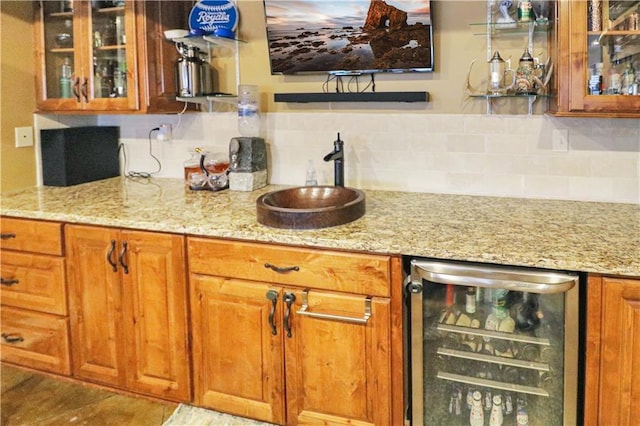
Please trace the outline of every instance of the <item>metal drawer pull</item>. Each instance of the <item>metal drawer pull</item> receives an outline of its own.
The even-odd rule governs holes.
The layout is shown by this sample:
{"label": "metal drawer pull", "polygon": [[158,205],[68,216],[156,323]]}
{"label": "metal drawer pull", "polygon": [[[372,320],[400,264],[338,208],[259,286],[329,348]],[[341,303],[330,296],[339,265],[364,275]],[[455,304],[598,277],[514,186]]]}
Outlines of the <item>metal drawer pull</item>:
{"label": "metal drawer pull", "polygon": [[128,264],[124,263],[124,258],[127,252],[128,248],[128,243],[123,241],[122,245],[123,247],[119,256],[118,260],[123,269],[125,274],[129,274]]}
{"label": "metal drawer pull", "polygon": [[288,338],[292,338],[292,330],[290,322],[291,307],[294,302],[296,298],[295,294],[286,292],[284,295],[283,301],[285,302],[286,306],[284,317],[284,327]]}
{"label": "metal drawer pull", "polygon": [[112,261],[112,256],[115,250],[116,246],[116,241],[111,239],[110,248],[106,256],[106,258],[107,262],[111,265],[112,269],[113,272],[117,272],[117,267],[116,263],[113,259]]}
{"label": "metal drawer pull", "polygon": [[268,319],[273,335],[277,335],[277,330],[274,318],[275,315],[278,296],[278,292],[274,290],[268,290],[266,294],[267,299],[272,302],[272,306],[270,310]]}
{"label": "metal drawer pull", "polygon": [[2,233],[1,235],[0,233],[0,238],[3,240],[7,239],[16,238],[16,234],[14,233]]}
{"label": "metal drawer pull", "polygon": [[316,313],[308,311],[308,291],[302,291],[302,305],[301,309],[296,312],[297,314],[304,315],[315,318],[332,320],[341,321],[360,324],[366,324],[371,316],[371,300],[369,296],[365,300],[365,309],[364,316],[361,318],[350,317],[346,316],[329,314],[320,313]]}
{"label": "metal drawer pull", "polygon": [[263,267],[268,268],[276,272],[280,273],[284,273],[294,271],[299,271],[300,268],[298,266],[286,267],[280,267],[273,265],[269,263],[265,263]]}
{"label": "metal drawer pull", "polygon": [[24,339],[20,334],[16,333],[2,333],[0,336],[3,338],[5,342],[10,343],[17,343],[22,342],[25,340]]}
{"label": "metal drawer pull", "polygon": [[8,279],[0,278],[0,284],[6,286],[11,286],[19,283],[19,280],[15,279]]}

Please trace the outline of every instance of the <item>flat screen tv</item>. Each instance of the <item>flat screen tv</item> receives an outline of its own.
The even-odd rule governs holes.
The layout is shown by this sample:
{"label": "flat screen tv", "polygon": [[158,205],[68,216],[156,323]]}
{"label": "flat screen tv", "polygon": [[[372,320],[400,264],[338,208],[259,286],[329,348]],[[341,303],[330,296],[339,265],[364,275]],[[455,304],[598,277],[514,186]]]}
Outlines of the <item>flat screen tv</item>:
{"label": "flat screen tv", "polygon": [[431,0],[264,0],[269,56],[272,75],[311,74],[358,75],[385,72],[433,72],[433,49]]}

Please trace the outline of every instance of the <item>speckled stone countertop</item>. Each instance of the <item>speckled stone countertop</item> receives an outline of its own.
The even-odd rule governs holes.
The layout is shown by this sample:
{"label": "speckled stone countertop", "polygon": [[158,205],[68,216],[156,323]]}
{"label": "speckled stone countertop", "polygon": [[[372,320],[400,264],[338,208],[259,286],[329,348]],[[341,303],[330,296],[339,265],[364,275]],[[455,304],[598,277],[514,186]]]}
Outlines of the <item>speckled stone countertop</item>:
{"label": "speckled stone countertop", "polygon": [[627,204],[578,202],[382,191],[365,191],[367,212],[363,218],[349,224],[318,230],[290,230],[270,228],[257,223],[255,201],[263,193],[284,187],[270,186],[254,192],[223,191],[217,192],[189,191],[180,179],[156,179],[136,181],[122,178],[114,178],[65,188],[51,187],[38,187],[2,194],[0,213],[7,216],[122,227],[176,233],[358,251],[483,262],[640,277],[640,206]]}

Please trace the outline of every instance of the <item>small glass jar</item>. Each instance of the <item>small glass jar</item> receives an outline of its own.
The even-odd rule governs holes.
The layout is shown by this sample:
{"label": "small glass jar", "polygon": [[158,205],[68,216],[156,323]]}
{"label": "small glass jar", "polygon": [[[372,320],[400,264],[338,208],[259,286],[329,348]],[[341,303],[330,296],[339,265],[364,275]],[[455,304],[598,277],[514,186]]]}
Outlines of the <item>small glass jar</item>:
{"label": "small glass jar", "polygon": [[496,51],[488,63],[489,67],[489,74],[488,95],[505,95],[507,91],[507,88],[505,84],[505,76],[507,71],[506,67],[506,63],[501,57],[498,51]]}
{"label": "small glass jar", "polygon": [[190,151],[190,158],[184,161],[183,165],[184,167],[184,178],[186,186],[191,186],[192,182],[191,178],[192,174],[203,174],[200,163],[201,156],[199,147],[194,149],[195,150]]}

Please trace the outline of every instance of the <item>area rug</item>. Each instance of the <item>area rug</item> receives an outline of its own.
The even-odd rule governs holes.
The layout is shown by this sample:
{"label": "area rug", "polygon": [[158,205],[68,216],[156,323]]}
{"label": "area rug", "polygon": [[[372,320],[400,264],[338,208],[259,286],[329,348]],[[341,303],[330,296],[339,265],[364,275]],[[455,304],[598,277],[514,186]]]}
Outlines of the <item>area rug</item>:
{"label": "area rug", "polygon": [[214,411],[182,404],[180,404],[173,414],[172,414],[162,426],[184,426],[188,425],[201,426],[268,426],[272,424],[261,422],[234,416]]}

